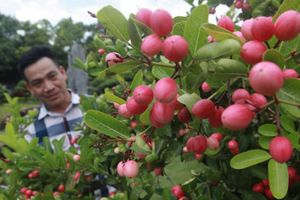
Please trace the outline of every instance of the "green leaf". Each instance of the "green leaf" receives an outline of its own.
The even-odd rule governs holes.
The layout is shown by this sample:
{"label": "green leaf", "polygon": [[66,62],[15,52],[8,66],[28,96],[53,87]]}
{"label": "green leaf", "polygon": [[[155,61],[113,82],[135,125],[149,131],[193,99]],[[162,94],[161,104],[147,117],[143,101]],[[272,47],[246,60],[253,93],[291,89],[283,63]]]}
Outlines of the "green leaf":
{"label": "green leaf", "polygon": [[58,140],[53,140],[52,143],[54,147],[54,152],[57,153],[62,151],[62,146],[59,142]]}
{"label": "green leaf", "polygon": [[44,154],[43,154],[39,151],[35,149],[30,149],[29,154],[30,156],[37,160],[41,162],[45,162],[45,159],[43,158]]}
{"label": "green leaf", "polygon": [[55,161],[52,156],[49,152],[46,152],[46,154],[44,156],[46,164],[51,168],[54,169],[56,168],[56,164]]}
{"label": "green leaf", "polygon": [[277,163],[275,160],[271,159],[268,164],[268,171],[270,188],[273,195],[276,199],[282,199],[287,194],[288,188],[289,177],[288,176],[288,168],[286,163]]}
{"label": "green leaf", "polygon": [[268,61],[272,62],[276,64],[282,69],[284,68],[285,63],[284,59],[282,55],[278,50],[274,49],[269,49],[264,53],[263,57],[263,61]]}
{"label": "green leaf", "polygon": [[144,140],[138,132],[136,135],[136,140],[135,144],[136,144],[142,149],[148,153],[145,154],[151,154],[151,148],[149,146]]}
{"label": "green leaf", "polygon": [[29,151],[31,149],[35,149],[38,143],[39,139],[40,138],[36,137],[32,139],[29,144]]}
{"label": "green leaf", "polygon": [[146,156],[145,159],[145,160],[147,163],[152,162],[158,159],[160,157],[154,152],[152,152],[152,154]]}
{"label": "green leaf", "polygon": [[215,67],[215,72],[213,75],[212,80],[215,81],[223,81],[234,78],[239,76],[243,76],[247,75],[247,67],[241,62],[236,60],[228,59],[220,59],[217,64],[216,69]]}
{"label": "green leaf", "polygon": [[126,104],[126,101],[125,101],[119,97],[114,95],[114,94],[109,93],[105,93],[104,96],[105,98],[114,102],[120,105],[125,104]]}
{"label": "green leaf", "polygon": [[38,163],[39,162],[31,161],[22,161],[17,164],[18,168],[22,171],[30,171],[34,168],[37,167]]}
{"label": "green leaf", "polygon": [[137,26],[145,33],[145,37],[146,36],[153,34],[154,34],[153,30],[149,27],[141,22],[137,20],[132,18],[132,19]]}
{"label": "green leaf", "polygon": [[173,73],[174,72],[174,68],[169,68],[157,66],[153,66],[152,71],[152,73],[156,78],[161,79],[166,77],[170,77]]}
{"label": "green leaf", "polygon": [[218,41],[221,41],[227,39],[232,39],[237,40],[240,44],[241,46],[246,43],[236,35],[233,33],[221,27],[214,24],[206,23],[202,25],[202,27],[208,35],[212,36],[212,37]]}
{"label": "green leaf", "polygon": [[300,5],[300,1],[296,0],[285,0],[281,5],[275,14],[273,18],[274,25],[276,21],[279,16],[286,11],[291,10],[295,10],[299,11]]}
{"label": "green leaf", "polygon": [[18,171],[14,170],[13,169],[9,176],[9,182],[10,188],[12,186],[16,186],[17,182],[19,179],[19,175]]}
{"label": "green leaf", "polygon": [[234,54],[239,54],[240,50],[241,52],[241,47],[240,43],[236,40],[232,39],[226,39],[219,42],[216,42],[208,44],[200,48],[194,55],[194,59],[195,63],[200,62],[211,60],[218,58],[224,57],[231,56]]}
{"label": "green leaf", "polygon": [[86,163],[87,158],[88,154],[89,142],[87,138],[84,138],[81,143],[80,146],[81,144],[81,149],[80,162],[82,163]]}
{"label": "green leaf", "polygon": [[186,23],[186,21],[181,21],[181,22],[174,24],[172,31],[172,33],[170,34],[174,35],[178,35],[183,37],[184,35],[184,31]]}
{"label": "green leaf", "polygon": [[268,177],[268,172],[266,168],[256,165],[254,166],[253,166],[249,169],[251,170],[251,174],[256,177],[261,179],[261,180],[269,178]]}
{"label": "green leaf", "polygon": [[289,132],[291,132],[295,131],[295,125],[293,120],[289,117],[285,115],[282,115],[280,118],[280,123],[283,128]]}
{"label": "green leaf", "polygon": [[142,192],[142,186],[143,186],[141,181],[139,181],[135,186],[131,192],[130,195],[130,200],[138,200],[141,192]]}
{"label": "green leaf", "polygon": [[84,120],[87,125],[96,130],[112,137],[115,138],[118,136],[124,139],[129,139],[130,135],[129,131],[126,125],[122,123],[118,120],[104,113],[97,111],[92,110],[88,111],[84,117]]}
{"label": "green leaf", "polygon": [[136,26],[136,25],[132,19],[133,18],[129,18],[128,21],[127,30],[131,41],[132,47],[136,49],[137,51],[141,52],[141,48],[142,40],[141,36]]}
{"label": "green leaf", "polygon": [[43,137],[43,145],[46,151],[50,153],[52,153],[52,150],[49,138],[47,137]]}
{"label": "green leaf", "polygon": [[[280,91],[276,93],[277,97],[280,99],[296,103],[300,103],[300,94],[299,90],[300,86],[300,80],[293,78],[287,78],[289,79],[285,79],[284,84]],[[296,110],[296,107],[295,108]]]}
{"label": "green leaf", "polygon": [[171,198],[170,189],[166,187],[165,189],[164,187],[163,194],[163,200],[171,200]]}
{"label": "green leaf", "polygon": [[265,124],[261,126],[258,129],[258,131],[261,135],[266,136],[277,136],[278,134],[277,130],[277,126],[274,124]]}
{"label": "green leaf", "polygon": [[12,123],[8,122],[5,127],[5,132],[8,138],[12,140],[12,141],[16,143],[17,141],[15,136],[14,129]]}
{"label": "green leaf", "polygon": [[139,70],[134,77],[131,83],[131,97],[133,93],[133,91],[137,86],[142,85],[143,78],[143,74],[142,70]]}
{"label": "green leaf", "polygon": [[233,157],[230,162],[231,167],[235,169],[243,169],[252,166],[270,159],[271,157],[271,155],[267,152],[263,150],[253,149],[255,150],[250,150],[246,152],[241,153]]}
{"label": "green leaf", "polygon": [[133,60],[127,60],[127,61],[120,63],[119,63],[108,68],[100,72],[98,76],[100,78],[104,78],[116,75],[136,68],[144,64],[139,61]]}
{"label": "green leaf", "polygon": [[203,24],[208,22],[209,9],[207,5],[201,5],[197,7],[196,6],[186,22],[184,33],[184,37],[186,40],[188,44],[191,56],[192,55],[194,55],[197,50],[204,45],[207,41],[205,32],[201,27]]}
{"label": "green leaf", "polygon": [[116,37],[122,41],[126,43],[130,40],[127,30],[127,20],[121,12],[111,6],[106,6],[97,12],[97,19],[101,22],[99,23],[103,24],[110,34]]}
{"label": "green leaf", "polygon": [[283,131],[282,134],[283,136],[289,139],[292,144],[293,148],[297,149],[299,152],[299,143],[298,145],[299,139],[299,134],[295,131],[290,132],[290,134],[286,133]]}
{"label": "green leaf", "polygon": [[284,104],[281,106],[290,114],[296,117],[300,118],[300,109],[292,105]]}
{"label": "green leaf", "polygon": [[199,91],[199,89],[204,82],[205,82],[206,78],[206,73],[201,73],[200,75],[192,73],[193,72],[189,72],[186,76],[186,89],[188,93],[193,93]]}
{"label": "green leaf", "polygon": [[273,138],[274,137],[266,136],[262,136],[260,137],[259,138],[259,145],[264,149],[268,150],[269,149],[269,145],[271,141]]}
{"label": "green leaf", "polygon": [[153,105],[149,106],[145,112],[140,115],[140,122],[141,120],[142,124],[147,125],[152,125],[150,121],[149,114],[150,116],[150,112],[152,108],[152,106]]}
{"label": "green leaf", "polygon": [[188,109],[191,114],[192,112],[192,111],[194,104],[198,102],[200,100],[201,100],[200,96],[194,93],[190,94],[184,94],[177,98],[178,101],[185,105]]}

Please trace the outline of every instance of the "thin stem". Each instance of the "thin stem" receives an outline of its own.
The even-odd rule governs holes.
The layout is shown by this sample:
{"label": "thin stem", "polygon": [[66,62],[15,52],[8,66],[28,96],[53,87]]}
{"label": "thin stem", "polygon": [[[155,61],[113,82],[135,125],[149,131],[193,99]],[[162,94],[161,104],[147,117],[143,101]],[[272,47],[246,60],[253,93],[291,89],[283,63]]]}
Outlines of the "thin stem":
{"label": "thin stem", "polygon": [[165,67],[171,68],[175,68],[175,66],[170,64],[164,64],[156,62],[152,62],[152,65],[160,66]]}
{"label": "thin stem", "polygon": [[220,102],[229,91],[230,83],[230,78],[227,82],[227,85],[225,90],[222,95],[216,103],[215,101],[215,105],[218,106]]}
{"label": "thin stem", "polygon": [[274,100],[271,101],[259,107],[259,109],[265,108],[266,107],[274,103],[276,101]]}
{"label": "thin stem", "polygon": [[267,41],[263,42],[267,45],[268,49],[272,49],[271,48]]}
{"label": "thin stem", "polygon": [[[218,91],[214,93],[209,97],[207,99],[211,100],[212,99],[220,93],[219,91]],[[240,79],[240,77],[237,77],[234,81],[230,82],[230,86],[231,85],[233,84]]]}
{"label": "thin stem", "polygon": [[278,99],[278,103],[283,103],[295,106],[299,108],[300,108],[300,104],[298,103],[296,103],[284,100],[280,99]]}
{"label": "thin stem", "polygon": [[279,45],[281,42],[279,39],[275,45],[274,45],[273,49],[276,49]]}
{"label": "thin stem", "polygon": [[289,56],[286,60],[285,58],[285,62],[286,62],[294,58],[299,55],[300,55],[300,51],[294,53],[292,53],[291,56]]}
{"label": "thin stem", "polygon": [[278,135],[281,135],[281,132],[280,119],[279,104],[277,96],[275,95],[274,97],[276,109],[276,114],[277,118],[276,116],[277,120],[277,129]]}

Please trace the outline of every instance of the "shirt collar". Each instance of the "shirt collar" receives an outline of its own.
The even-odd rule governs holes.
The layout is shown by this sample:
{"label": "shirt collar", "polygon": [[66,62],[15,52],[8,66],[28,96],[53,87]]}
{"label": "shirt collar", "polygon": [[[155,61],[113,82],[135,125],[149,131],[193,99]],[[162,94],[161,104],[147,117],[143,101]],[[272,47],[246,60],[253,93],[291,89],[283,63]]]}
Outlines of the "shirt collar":
{"label": "shirt collar", "polygon": [[[69,89],[68,90],[71,94],[71,101],[70,105],[75,105],[80,104],[80,96],[72,91],[73,90]],[[38,119],[39,120],[43,119],[45,117],[49,114],[50,111],[48,110],[44,104],[42,104],[40,108]],[[70,106],[67,109],[67,111],[70,107]]]}

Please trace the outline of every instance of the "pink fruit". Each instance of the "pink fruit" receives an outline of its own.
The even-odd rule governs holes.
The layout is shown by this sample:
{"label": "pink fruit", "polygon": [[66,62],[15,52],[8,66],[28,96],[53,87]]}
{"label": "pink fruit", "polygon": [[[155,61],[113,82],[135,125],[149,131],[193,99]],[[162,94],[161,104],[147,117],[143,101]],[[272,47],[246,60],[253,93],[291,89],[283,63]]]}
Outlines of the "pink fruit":
{"label": "pink fruit", "polygon": [[169,60],[173,62],[179,62],[183,60],[187,55],[189,51],[189,49],[187,41],[182,37],[178,35],[173,35],[168,37],[165,39],[162,45],[162,51],[165,57]]}
{"label": "pink fruit", "polygon": [[180,121],[184,123],[186,123],[190,121],[191,117],[191,115],[188,109],[186,108],[188,107],[184,107],[180,109],[179,108],[179,112],[178,110],[177,116],[179,120]]}
{"label": "pink fruit", "polygon": [[231,18],[227,16],[222,16],[217,23],[217,25],[231,32],[235,31],[234,30],[234,24]]}
{"label": "pink fruit", "polygon": [[80,160],[80,156],[78,155],[74,155],[73,158],[74,161],[77,162]]}
{"label": "pink fruit", "polygon": [[201,99],[194,105],[192,111],[195,116],[200,119],[204,119],[208,118],[213,114],[215,110],[215,106],[213,102],[211,100],[207,99]]}
{"label": "pink fruit", "polygon": [[258,17],[253,20],[251,30],[252,35],[255,39],[256,40],[263,42],[263,41],[267,41],[273,37],[275,30],[273,22],[268,18],[264,16],[260,16],[262,17]]}
{"label": "pink fruit", "polygon": [[264,61],[259,63],[252,67],[249,74],[249,82],[252,89],[261,94],[267,96],[272,96],[276,94],[281,88],[282,87],[284,82],[283,73],[279,66],[271,62],[267,61]]}
{"label": "pink fruit", "polygon": [[242,10],[243,13],[246,13],[251,7],[250,3],[246,1],[246,2],[243,3]]}
{"label": "pink fruit", "polygon": [[[250,100],[255,106],[259,107],[265,105],[267,102],[267,100],[264,95],[258,93],[254,93],[250,95]],[[263,111],[266,107],[262,108],[258,111]]]}
{"label": "pink fruit", "polygon": [[174,185],[176,186],[172,187],[172,190],[171,190],[175,197],[180,198],[184,196],[184,192],[182,190],[180,185]]}
{"label": "pink fruit", "polygon": [[174,107],[169,103],[161,103],[157,101],[153,104],[152,110],[153,112],[153,117],[159,122],[165,124],[166,124],[172,121],[174,114]]}
{"label": "pink fruit", "polygon": [[64,185],[60,185],[58,188],[59,193],[60,192],[64,192],[65,188],[65,186]]}
{"label": "pink fruit", "polygon": [[126,162],[123,168],[124,169],[124,173],[126,177],[130,178],[134,178],[138,175],[139,171],[139,167],[137,163],[133,160],[130,160]]}
{"label": "pink fruit", "polygon": [[183,148],[183,152],[185,153],[189,152],[186,146],[184,147]]}
{"label": "pink fruit", "polygon": [[203,136],[199,136],[201,135],[194,137],[192,137],[190,138],[187,143],[186,146],[189,152],[198,154],[202,154],[206,151],[207,147],[207,139]]}
{"label": "pink fruit", "polygon": [[147,155],[146,154],[142,154],[138,152],[137,151],[137,156],[141,159],[145,158]]}
{"label": "pink fruit", "polygon": [[250,95],[248,91],[244,89],[238,89],[234,91],[232,95],[232,101],[236,102],[237,100],[242,99],[250,99]]}
{"label": "pink fruit", "polygon": [[148,107],[148,105],[143,106],[136,103],[133,97],[130,97],[127,101],[126,106],[127,110],[132,114],[135,115],[139,115],[146,111]]}
{"label": "pink fruit", "polygon": [[221,118],[222,114],[224,110],[224,108],[220,106],[218,107],[216,107],[215,111],[213,113],[208,119],[211,126],[215,128],[219,128],[219,127],[223,126],[223,124]]}
{"label": "pink fruit", "polygon": [[215,8],[209,8],[209,14],[215,14],[216,11]]}
{"label": "pink fruit", "polygon": [[246,41],[245,37],[243,35],[240,31],[234,31],[236,32],[232,32],[237,36],[241,39],[241,40]]}
{"label": "pink fruit", "polygon": [[194,154],[195,159],[198,160],[202,157],[202,154]]}
{"label": "pink fruit", "polygon": [[295,70],[291,69],[285,69],[284,71],[283,69],[283,74],[284,78],[298,78],[298,74]]}
{"label": "pink fruit", "polygon": [[117,110],[120,106],[120,105],[114,102],[114,106]]}
{"label": "pink fruit", "polygon": [[114,149],[114,153],[117,154],[121,153],[120,152],[120,148],[119,147],[115,147]]}
{"label": "pink fruit", "polygon": [[152,11],[150,9],[146,8],[141,8],[141,10],[140,8],[136,14],[136,20],[137,20],[143,23],[149,27],[151,27],[150,25],[150,21],[152,13]]}
{"label": "pink fruit", "polygon": [[223,125],[229,129],[234,130],[240,130],[246,128],[250,123],[252,119],[252,113],[250,109],[245,105],[239,104],[234,104],[227,107],[222,114],[221,118],[222,120]]}
{"label": "pink fruit", "polygon": [[29,173],[28,175],[28,179],[29,177],[30,179],[34,177],[35,176],[31,173]]}
{"label": "pink fruit", "polygon": [[237,148],[233,150],[230,150],[233,155],[235,155],[239,154],[239,148]]}
{"label": "pink fruit", "polygon": [[241,49],[240,55],[245,62],[249,64],[255,64],[263,60],[263,55],[267,50],[266,46],[261,42],[256,40],[253,40],[246,43],[242,46],[242,51]]}
{"label": "pink fruit", "polygon": [[25,194],[25,193],[27,190],[26,186],[25,188],[24,186],[20,191],[21,194]]}
{"label": "pink fruit", "polygon": [[152,102],[153,98],[153,93],[152,89],[148,86],[144,85],[139,85],[134,89],[132,97],[133,97],[136,103],[142,106],[144,106],[148,105]]}
{"label": "pink fruit", "polygon": [[242,8],[243,4],[243,1],[241,0],[237,0],[234,5],[235,7],[235,8],[239,9]]}
{"label": "pink fruit", "polygon": [[274,26],[275,28],[275,35],[278,40],[284,41],[288,41],[294,39],[300,32],[300,13],[294,10],[288,10],[280,15],[277,19]]}
{"label": "pink fruit", "polygon": [[252,113],[253,118],[257,117],[256,116],[256,112],[257,108],[254,106],[253,102],[247,99],[240,99],[236,101],[235,104],[241,104],[245,105],[249,108]]}
{"label": "pink fruit", "polygon": [[159,36],[166,36],[171,33],[171,32],[173,28],[173,24],[174,24],[171,14],[167,11],[163,9],[158,9],[152,13],[150,20],[150,26],[155,33]]}
{"label": "pink fruit", "polygon": [[152,149],[153,145],[153,141],[151,140],[152,141],[147,141],[148,146]]}
{"label": "pink fruit", "polygon": [[154,171],[156,175],[157,176],[161,175],[163,171],[162,167],[158,167],[160,168],[155,168]]}
{"label": "pink fruit", "polygon": [[177,84],[172,78],[170,78],[166,77],[159,80],[156,84],[153,91],[154,96],[156,100],[162,103],[170,103],[176,96],[178,91]]}
{"label": "pink fruit", "polygon": [[230,150],[234,150],[238,148],[238,143],[234,140],[230,140],[228,143],[228,147]]}
{"label": "pink fruit", "polygon": [[79,179],[80,175],[80,171],[77,171],[74,176],[74,180],[77,181]]}
{"label": "pink fruit", "polygon": [[119,176],[124,177],[125,175],[124,170],[124,166],[126,164],[122,162],[124,161],[120,161],[117,166],[117,174],[118,172]]}
{"label": "pink fruit", "polygon": [[6,172],[6,174],[10,174],[12,171],[12,169],[7,169]]}
{"label": "pink fruit", "polygon": [[247,19],[249,20],[245,20],[242,25],[241,27],[241,31],[245,39],[249,41],[250,40],[254,40],[253,35],[252,37],[251,29],[253,20],[251,19]]}
{"label": "pink fruit", "polygon": [[100,54],[104,54],[105,52],[105,50],[103,49],[99,49],[98,52]]}
{"label": "pink fruit", "polygon": [[208,139],[207,137],[207,145],[208,149],[213,150],[211,151],[216,151],[219,147],[219,142],[217,138],[213,137],[209,137]]}
{"label": "pink fruit", "polygon": [[113,53],[108,53],[105,58],[106,61],[109,66],[112,66],[116,64],[124,62],[124,60],[120,54],[115,52],[111,52]]}
{"label": "pink fruit", "polygon": [[134,115],[133,114],[129,112],[126,106],[126,104],[123,104],[119,106],[118,111],[118,112],[122,117],[126,118],[130,118]]}
{"label": "pink fruit", "polygon": [[272,157],[276,162],[283,163],[288,161],[291,157],[293,152],[293,148],[291,143],[290,140],[282,136],[277,136],[272,139],[269,146],[269,151]]}
{"label": "pink fruit", "polygon": [[135,126],[138,125],[138,122],[134,120],[135,121],[132,121],[130,125],[132,130],[133,129],[134,129]]}
{"label": "pink fruit", "polygon": [[222,135],[219,133],[214,133],[209,137],[213,137],[217,139],[219,143],[220,142],[222,141]]}
{"label": "pink fruit", "polygon": [[170,102],[173,106],[174,108],[174,110],[178,110],[184,106],[182,103],[177,100],[178,96],[179,98],[180,96],[178,93],[175,98]]}
{"label": "pink fruit", "polygon": [[217,42],[216,38],[215,40],[210,34],[207,38],[211,43],[213,42]]}
{"label": "pink fruit", "polygon": [[259,184],[255,184],[252,188],[252,191],[257,192],[263,194],[264,194],[265,190],[265,189],[261,183],[257,183]]}
{"label": "pink fruit", "polygon": [[161,128],[167,125],[167,123],[162,123],[156,120],[156,119],[153,114],[153,109],[151,109],[149,115],[149,119],[152,125],[157,128]]}
{"label": "pink fruit", "polygon": [[116,193],[115,191],[111,192],[110,192],[108,196],[110,197],[117,194]]}
{"label": "pink fruit", "polygon": [[60,194],[59,192],[53,192],[53,197]]}
{"label": "pink fruit", "polygon": [[212,88],[206,83],[208,82],[203,82],[202,86],[201,87],[204,92],[209,92]]}
{"label": "pink fruit", "polygon": [[148,56],[154,56],[160,52],[162,48],[163,41],[162,40],[158,35],[154,34],[146,36],[141,45],[141,49],[144,54]]}
{"label": "pink fruit", "polygon": [[76,138],[71,138],[71,144],[75,144],[77,142],[78,138],[79,137],[74,137]]}
{"label": "pink fruit", "polygon": [[25,192],[25,196],[28,198],[30,198],[32,195],[32,190],[28,190]]}
{"label": "pink fruit", "polygon": [[67,163],[66,168],[67,169],[69,169],[71,167],[70,163]]}
{"label": "pink fruit", "polygon": [[33,191],[32,194],[32,196],[34,196],[39,192],[37,191]]}
{"label": "pink fruit", "polygon": [[151,164],[150,161],[147,165],[147,167],[149,170],[153,170],[153,168],[151,168]]}

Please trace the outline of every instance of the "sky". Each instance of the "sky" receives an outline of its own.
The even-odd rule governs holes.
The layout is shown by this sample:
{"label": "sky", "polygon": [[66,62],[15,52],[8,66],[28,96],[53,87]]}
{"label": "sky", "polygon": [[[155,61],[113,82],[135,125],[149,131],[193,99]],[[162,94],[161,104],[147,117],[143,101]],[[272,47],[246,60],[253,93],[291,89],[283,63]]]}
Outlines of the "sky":
{"label": "sky", "polygon": [[[129,17],[130,13],[136,14],[139,8],[148,8],[153,11],[159,8],[167,10],[173,17],[178,16],[186,16],[186,12],[190,10],[191,6],[183,0],[84,0],[14,0],[0,0],[0,13],[9,16],[14,17],[20,21],[29,21],[33,23],[37,22],[42,19],[47,19],[52,25],[56,25],[61,19],[72,17],[73,22],[82,22],[87,25],[88,24],[97,23],[97,19],[90,16],[86,11],[90,11],[96,14],[100,9],[108,5],[110,5],[117,9],[127,18]],[[225,6],[220,6],[215,10],[217,11],[215,15],[210,15],[209,20],[210,23],[216,23],[215,19],[217,15],[224,15],[230,9]],[[195,0],[195,5],[197,5],[197,0]]]}

